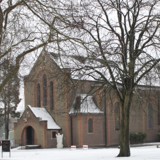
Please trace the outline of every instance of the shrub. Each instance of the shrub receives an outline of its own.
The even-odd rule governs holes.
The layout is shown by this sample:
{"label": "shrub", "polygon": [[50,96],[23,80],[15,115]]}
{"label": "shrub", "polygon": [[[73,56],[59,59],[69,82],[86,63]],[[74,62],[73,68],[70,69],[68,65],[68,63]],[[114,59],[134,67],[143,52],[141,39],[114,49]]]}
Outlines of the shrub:
{"label": "shrub", "polygon": [[146,138],[146,134],[141,132],[137,132],[139,133],[130,133],[130,143],[132,144],[143,143],[145,138]]}

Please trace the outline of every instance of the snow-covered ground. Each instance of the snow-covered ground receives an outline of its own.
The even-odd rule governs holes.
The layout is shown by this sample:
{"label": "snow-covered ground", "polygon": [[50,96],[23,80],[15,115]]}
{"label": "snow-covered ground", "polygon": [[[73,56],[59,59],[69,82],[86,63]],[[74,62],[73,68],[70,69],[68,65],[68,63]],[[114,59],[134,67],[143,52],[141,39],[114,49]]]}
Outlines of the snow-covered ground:
{"label": "snow-covered ground", "polygon": [[119,149],[117,148],[111,148],[91,149],[71,149],[67,148],[63,149],[31,149],[33,150],[26,149],[28,150],[22,149],[17,149],[19,148],[13,149],[11,151],[11,157],[9,157],[9,152],[3,152],[3,159],[2,156],[2,151],[0,159],[2,158],[2,160],[129,160],[160,160],[160,148],[157,148],[156,145],[152,145],[154,146],[133,147],[131,147],[131,157],[119,158],[116,157],[119,152]]}

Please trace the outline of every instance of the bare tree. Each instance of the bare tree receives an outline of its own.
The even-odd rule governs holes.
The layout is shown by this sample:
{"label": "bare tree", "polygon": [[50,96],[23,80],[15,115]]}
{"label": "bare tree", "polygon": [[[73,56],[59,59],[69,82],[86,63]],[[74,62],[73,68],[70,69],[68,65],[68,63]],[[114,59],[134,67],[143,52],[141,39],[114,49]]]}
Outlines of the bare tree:
{"label": "bare tree", "polygon": [[[107,0],[83,0],[79,1],[69,1],[61,3],[61,10],[56,10],[59,15],[57,25],[58,23],[63,31],[63,36],[68,37],[67,42],[58,42],[58,53],[64,53],[59,58],[63,64],[72,62],[72,70],[78,78],[90,77],[102,83],[102,85],[110,85],[115,91],[121,103],[120,151],[118,156],[130,156],[129,135],[129,129],[130,109],[135,88],[139,84],[143,84],[146,75],[149,74],[152,69],[159,64],[160,58],[159,50],[160,46],[159,36],[160,26],[160,16],[158,8],[160,6],[160,2],[156,0]],[[69,61],[61,57],[65,55],[69,57]],[[50,26],[51,30],[52,26]]]}
{"label": "bare tree", "polygon": [[[3,65],[4,59],[9,57],[13,59],[15,65],[14,66],[8,75],[7,75],[0,80],[0,92],[1,92],[4,86],[15,76],[19,71],[20,66],[23,61],[24,58],[27,54],[32,53],[38,49],[46,45],[50,42],[50,39],[48,35],[48,30],[47,26],[46,29],[41,22],[31,13],[26,5],[25,0],[1,0],[0,3],[0,65]],[[29,1],[31,6],[31,1],[27,0],[26,0],[28,3]]]}
{"label": "bare tree", "polygon": [[[52,44],[49,49],[58,55],[62,66],[71,63],[73,75],[80,79],[83,78],[90,77],[102,83],[102,85],[110,85],[116,92],[121,104],[121,115],[120,148],[120,152],[118,156],[130,156],[129,137],[129,125],[130,109],[135,88],[138,84],[142,84],[146,75],[150,73],[154,67],[158,65],[160,60],[159,49],[160,45],[159,40],[159,29],[160,23],[159,19],[160,15],[158,10],[160,2],[156,0],[107,0],[85,0],[75,1],[71,0],[65,1],[64,0],[50,1],[52,0],[44,1],[39,0],[35,1],[20,0],[13,5],[9,0],[7,6],[13,6],[9,10],[0,8],[1,22],[0,36],[3,40],[4,33],[6,20],[9,19],[4,17],[7,16],[19,6],[26,6],[30,14],[36,16],[49,31],[37,38],[33,29],[30,33],[28,30],[26,36],[16,42],[12,43],[12,47],[7,47],[7,49],[0,54],[7,55],[3,53],[13,53],[17,47],[25,46],[25,49],[20,52],[16,58],[17,65],[19,69],[19,63],[25,55],[48,43],[48,39],[56,43]],[[31,42],[36,42],[40,42],[35,46],[31,45]],[[18,9],[18,15],[23,11]],[[62,56],[68,57],[69,61]],[[2,84],[6,84],[4,80]],[[0,45],[2,46],[2,39]]]}

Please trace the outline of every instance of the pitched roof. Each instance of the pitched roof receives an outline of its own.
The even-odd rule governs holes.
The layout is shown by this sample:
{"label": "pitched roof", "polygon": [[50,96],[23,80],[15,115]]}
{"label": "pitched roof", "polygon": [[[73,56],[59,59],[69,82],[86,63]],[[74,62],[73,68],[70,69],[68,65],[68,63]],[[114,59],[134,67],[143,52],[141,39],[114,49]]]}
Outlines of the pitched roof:
{"label": "pitched roof", "polygon": [[76,99],[75,99],[72,107],[69,113],[69,114],[82,113],[89,113],[96,114],[103,113],[96,105],[93,100],[93,97],[91,96],[86,95],[88,94],[79,94],[75,97],[80,97],[80,105],[78,109],[77,109],[75,105],[76,101]]}
{"label": "pitched roof", "polygon": [[41,121],[47,121],[47,129],[61,129],[56,123],[49,113],[47,111],[45,108],[34,107],[28,106],[32,112],[35,116],[36,117],[41,119]]}

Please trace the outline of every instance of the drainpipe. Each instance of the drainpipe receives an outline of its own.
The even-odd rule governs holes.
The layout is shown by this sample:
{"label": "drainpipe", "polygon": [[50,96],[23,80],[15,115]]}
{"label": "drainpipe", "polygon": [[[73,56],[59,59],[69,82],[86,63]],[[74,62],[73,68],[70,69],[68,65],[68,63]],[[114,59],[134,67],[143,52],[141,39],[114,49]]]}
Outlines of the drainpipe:
{"label": "drainpipe", "polygon": [[106,89],[104,89],[104,99],[103,97],[104,103],[103,101],[104,105],[104,134],[105,146],[107,146],[107,108],[106,99],[107,101],[106,94]]}
{"label": "drainpipe", "polygon": [[70,129],[71,141],[71,145],[73,145],[73,124],[72,115],[70,115]]}

